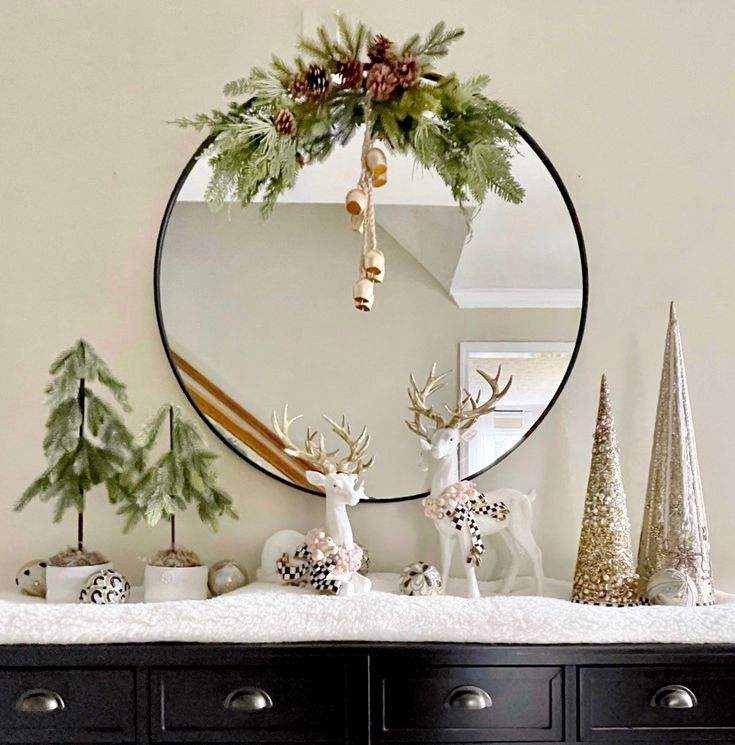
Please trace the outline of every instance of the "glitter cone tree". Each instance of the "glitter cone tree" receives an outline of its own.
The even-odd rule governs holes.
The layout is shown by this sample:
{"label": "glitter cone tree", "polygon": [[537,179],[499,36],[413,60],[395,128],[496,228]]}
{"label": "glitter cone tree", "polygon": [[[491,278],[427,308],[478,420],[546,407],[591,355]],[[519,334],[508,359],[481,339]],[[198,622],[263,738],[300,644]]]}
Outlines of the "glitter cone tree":
{"label": "glitter cone tree", "polygon": [[655,573],[668,570],[682,571],[694,586],[694,605],[710,605],[716,601],[710,563],[710,550],[706,518],[678,320],[672,302],[665,348],[644,515],[638,557],[641,594],[647,593],[649,580]]}
{"label": "glitter cone tree", "polygon": [[633,560],[629,521],[619,459],[619,453],[607,379],[603,374],[587,492],[572,594],[572,602],[613,606],[636,605],[638,601],[638,578]]}

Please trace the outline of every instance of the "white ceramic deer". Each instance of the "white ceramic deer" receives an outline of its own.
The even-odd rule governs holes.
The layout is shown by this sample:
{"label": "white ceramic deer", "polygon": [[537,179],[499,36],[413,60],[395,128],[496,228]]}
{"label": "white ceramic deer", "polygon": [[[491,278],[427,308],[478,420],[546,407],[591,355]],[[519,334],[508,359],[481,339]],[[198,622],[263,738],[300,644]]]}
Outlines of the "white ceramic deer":
{"label": "white ceramic deer", "polygon": [[[287,406],[281,422],[274,411],[272,419],[273,429],[283,444],[287,454],[305,461],[314,466],[314,470],[307,471],[305,475],[310,483],[324,490],[326,498],[325,532],[333,541],[336,546],[351,550],[357,548],[347,513],[347,508],[358,504],[361,499],[368,499],[359,475],[373,464],[374,458],[365,456],[370,440],[366,427],[355,438],[344,418],[340,424],[324,416],[335,434],[348,445],[348,454],[336,463],[331,460],[339,451],[327,451],[323,434],[308,428],[303,449],[294,444],[289,435],[290,426],[302,416],[289,419]],[[292,554],[298,545],[304,542],[304,536],[296,531],[286,530],[274,534],[265,542],[257,575],[260,581],[281,581],[276,569],[276,561],[285,553]],[[344,596],[371,590],[371,581],[355,571],[329,575],[329,579],[339,582],[339,594]]]}
{"label": "white ceramic deer", "polygon": [[[437,376],[435,363],[422,389],[411,374],[409,396],[414,419],[406,424],[419,437],[424,463],[433,463],[430,499],[439,497],[446,489],[459,481],[458,448],[461,442],[468,442],[476,433],[471,428],[480,417],[494,410],[498,402],[509,390],[512,379],[501,389],[499,383],[501,369],[494,378],[481,370],[477,371],[487,382],[491,390],[491,397],[481,405],[479,393],[474,397],[466,391],[460,391],[457,406],[453,409],[445,406],[447,417],[437,412],[427,401],[428,397],[444,386],[449,373]],[[521,550],[528,555],[532,563],[536,595],[542,592],[542,557],[531,530],[533,491],[527,494],[514,489],[503,488],[485,494],[485,502],[503,505],[502,518],[491,515],[476,515],[475,520],[481,536],[499,534],[509,549],[511,560],[501,590],[505,594],[511,591],[520,567]],[[453,552],[459,538],[464,557],[469,557],[472,549],[472,535],[467,522],[459,531],[448,517],[433,520],[440,537],[442,585],[446,589]],[[474,565],[467,561],[465,565],[468,597],[480,597]],[[434,427],[430,432],[421,419],[426,418]]]}

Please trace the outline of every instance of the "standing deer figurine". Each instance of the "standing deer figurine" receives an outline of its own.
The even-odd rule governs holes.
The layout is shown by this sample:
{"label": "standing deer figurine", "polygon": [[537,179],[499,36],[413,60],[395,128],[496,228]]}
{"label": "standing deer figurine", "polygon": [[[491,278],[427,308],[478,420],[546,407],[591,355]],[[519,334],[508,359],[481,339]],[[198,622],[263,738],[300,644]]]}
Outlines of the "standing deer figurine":
{"label": "standing deer figurine", "polygon": [[[481,370],[476,371],[490,385],[491,395],[484,403],[480,403],[480,392],[475,396],[464,390],[460,390],[456,408],[444,407],[447,417],[436,411],[427,399],[445,385],[449,372],[437,376],[435,362],[423,387],[419,387],[412,373],[408,393],[414,420],[406,422],[410,430],[419,437],[424,462],[433,463],[430,495],[423,502],[426,515],[432,517],[440,538],[442,587],[446,589],[453,552],[458,538],[464,555],[468,597],[480,597],[475,571],[484,551],[482,537],[499,533],[510,551],[511,561],[501,589],[502,594],[510,593],[519,571],[522,551],[528,555],[532,563],[536,594],[541,594],[543,573],[541,552],[531,531],[533,491],[528,494],[509,488],[498,489],[487,494],[479,494],[471,482],[459,482],[458,448],[461,442],[468,442],[477,434],[472,428],[479,418],[495,410],[498,402],[509,390],[513,377],[500,389],[501,368],[494,377]],[[428,420],[432,429],[426,429],[423,419]]]}
{"label": "standing deer figurine", "polygon": [[[363,555],[362,549],[355,543],[346,508],[357,505],[361,499],[368,499],[359,475],[373,464],[374,458],[365,456],[370,440],[366,427],[355,437],[343,416],[341,425],[324,415],[333,432],[347,445],[348,452],[340,461],[332,461],[339,451],[328,451],[322,433],[307,428],[304,444],[300,449],[291,439],[289,432],[291,426],[301,415],[289,419],[286,405],[281,422],[274,411],[272,418],[273,429],[282,443],[287,454],[304,460],[315,468],[305,473],[308,482],[324,490],[326,498],[325,527],[315,529],[304,535],[291,530],[280,531],[269,538],[264,546],[257,576],[260,581],[284,581],[291,584],[310,582],[315,589],[326,594],[350,595],[370,591],[372,581],[358,573]],[[291,564],[291,553],[298,562]]]}

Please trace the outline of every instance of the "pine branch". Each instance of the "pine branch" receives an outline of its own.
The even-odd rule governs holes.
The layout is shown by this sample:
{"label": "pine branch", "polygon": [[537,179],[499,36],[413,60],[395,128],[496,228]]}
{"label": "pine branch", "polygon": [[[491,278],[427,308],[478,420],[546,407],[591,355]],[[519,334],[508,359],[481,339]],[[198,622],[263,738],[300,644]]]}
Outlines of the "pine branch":
{"label": "pine branch", "polygon": [[299,37],[297,47],[301,52],[326,66],[332,64],[334,60],[332,43],[326,30],[322,25],[317,30],[317,39],[312,39],[302,36]]}
{"label": "pine branch", "polygon": [[459,28],[456,29],[446,30],[446,25],[442,20],[429,32],[423,45],[419,45],[416,54],[428,57],[442,57],[448,54],[448,47],[464,35],[464,30]]}

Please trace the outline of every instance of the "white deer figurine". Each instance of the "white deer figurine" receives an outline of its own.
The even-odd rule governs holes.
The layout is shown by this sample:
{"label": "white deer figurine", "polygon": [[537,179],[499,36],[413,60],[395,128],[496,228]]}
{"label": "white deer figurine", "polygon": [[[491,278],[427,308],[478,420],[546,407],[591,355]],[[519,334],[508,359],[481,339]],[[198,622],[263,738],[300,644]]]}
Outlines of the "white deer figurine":
{"label": "white deer figurine", "polygon": [[[446,589],[454,548],[459,540],[464,557],[468,597],[480,597],[474,564],[479,564],[477,545],[483,550],[481,537],[499,534],[509,549],[511,561],[500,592],[506,594],[511,591],[519,570],[522,550],[528,555],[532,563],[536,595],[541,594],[543,573],[541,552],[532,533],[532,502],[535,498],[535,491],[527,494],[514,489],[503,488],[484,494],[485,513],[472,514],[470,520],[458,521],[443,512],[433,521],[440,537],[442,585]],[[509,390],[512,379],[501,389],[499,383],[501,369],[494,378],[481,370],[477,371],[490,386],[491,395],[485,403],[480,403],[480,392],[476,397],[461,389],[455,409],[444,406],[448,416],[438,413],[426,400],[444,385],[449,373],[437,376],[435,363],[424,386],[420,389],[414,376],[410,377],[409,396],[414,419],[406,422],[413,433],[419,437],[424,463],[433,463],[430,497],[424,502],[434,501],[442,496],[446,490],[459,482],[458,449],[460,442],[468,442],[476,433],[471,428],[480,417],[495,410],[497,403]],[[430,421],[431,431],[424,425],[422,418]]]}
{"label": "white deer figurine", "polygon": [[[334,550],[343,549],[353,555],[361,550],[354,540],[346,508],[357,505],[361,499],[368,499],[359,475],[373,464],[374,458],[365,456],[370,440],[366,427],[355,438],[344,418],[340,424],[324,416],[335,434],[347,444],[348,454],[336,463],[331,460],[339,451],[327,451],[324,436],[319,432],[307,429],[303,448],[299,448],[290,438],[289,432],[290,426],[302,416],[288,419],[288,408],[285,406],[282,421],[273,413],[272,421],[274,431],[283,444],[285,453],[310,463],[315,469],[305,472],[308,482],[326,491],[326,506],[324,531],[318,531]],[[260,581],[282,581],[282,576],[276,569],[277,562],[285,554],[293,554],[294,550],[317,531],[311,531],[307,536],[292,530],[283,530],[273,535],[265,543],[261,557],[261,565],[256,574]],[[350,595],[371,590],[371,580],[357,573],[355,567],[343,571],[330,573],[322,578],[323,589],[341,595]]]}

